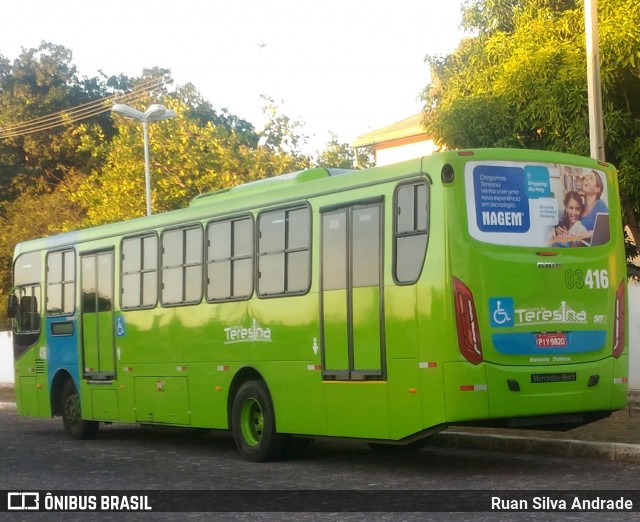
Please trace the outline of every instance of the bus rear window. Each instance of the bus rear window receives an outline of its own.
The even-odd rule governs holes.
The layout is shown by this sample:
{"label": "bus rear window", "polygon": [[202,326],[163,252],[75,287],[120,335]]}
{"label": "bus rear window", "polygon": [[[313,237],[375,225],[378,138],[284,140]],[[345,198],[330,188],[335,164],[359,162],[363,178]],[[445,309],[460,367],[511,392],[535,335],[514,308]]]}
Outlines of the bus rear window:
{"label": "bus rear window", "polygon": [[600,170],[557,164],[528,164],[516,162],[471,162],[466,165],[465,174],[466,197],[469,233],[474,239],[497,245],[562,248],[595,246],[607,243],[610,236],[609,213],[609,194],[606,175]]}

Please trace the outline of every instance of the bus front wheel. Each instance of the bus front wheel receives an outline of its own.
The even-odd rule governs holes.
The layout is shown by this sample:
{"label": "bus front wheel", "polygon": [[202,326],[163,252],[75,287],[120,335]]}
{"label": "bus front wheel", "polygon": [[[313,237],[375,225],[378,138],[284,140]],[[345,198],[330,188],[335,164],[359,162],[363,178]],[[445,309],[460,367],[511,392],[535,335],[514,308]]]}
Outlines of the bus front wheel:
{"label": "bus front wheel", "polygon": [[99,423],[95,421],[82,420],[81,411],[80,398],[73,382],[70,378],[64,385],[62,396],[62,418],[65,429],[71,437],[78,440],[82,440],[94,438],[99,428]]}
{"label": "bus front wheel", "polygon": [[286,447],[287,436],[276,432],[274,408],[268,391],[265,384],[261,381],[254,380],[246,382],[240,386],[233,402],[232,411],[232,431],[235,444],[241,456],[247,460],[257,462],[262,462],[276,459],[282,456]]}

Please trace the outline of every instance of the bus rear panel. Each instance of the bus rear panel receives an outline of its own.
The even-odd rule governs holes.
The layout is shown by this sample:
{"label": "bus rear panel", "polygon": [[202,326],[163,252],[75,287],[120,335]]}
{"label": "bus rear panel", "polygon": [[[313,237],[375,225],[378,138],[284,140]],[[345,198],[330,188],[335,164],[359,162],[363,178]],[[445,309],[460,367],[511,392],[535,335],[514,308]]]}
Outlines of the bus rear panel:
{"label": "bus rear panel", "polygon": [[448,221],[448,258],[459,351],[463,360],[446,364],[447,419],[453,422],[483,419],[510,427],[561,424],[572,426],[607,416],[611,411],[625,407],[627,399],[628,355],[626,345],[626,272],[617,185],[614,170],[605,164],[595,167],[559,162],[484,159],[479,151],[458,169],[460,176],[451,184],[446,214],[465,217]]}

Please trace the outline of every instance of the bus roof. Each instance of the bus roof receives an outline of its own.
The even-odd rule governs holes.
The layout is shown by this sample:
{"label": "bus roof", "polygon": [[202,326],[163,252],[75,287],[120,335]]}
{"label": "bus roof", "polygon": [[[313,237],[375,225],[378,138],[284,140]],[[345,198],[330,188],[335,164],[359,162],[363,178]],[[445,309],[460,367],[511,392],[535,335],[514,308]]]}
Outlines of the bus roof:
{"label": "bus roof", "polygon": [[263,179],[216,191],[197,196],[190,202],[190,207],[211,203],[212,198],[239,196],[243,197],[251,193],[259,191],[263,191],[268,187],[279,190],[302,183],[350,173],[363,172],[352,169],[338,169],[317,168],[313,169],[298,171],[291,173]]}

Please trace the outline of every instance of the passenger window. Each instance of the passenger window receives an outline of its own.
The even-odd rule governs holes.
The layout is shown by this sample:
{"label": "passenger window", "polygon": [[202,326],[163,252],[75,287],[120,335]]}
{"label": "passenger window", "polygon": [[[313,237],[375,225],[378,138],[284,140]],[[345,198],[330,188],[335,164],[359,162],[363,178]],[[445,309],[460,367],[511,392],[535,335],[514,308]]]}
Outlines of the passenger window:
{"label": "passenger window", "polygon": [[210,301],[240,299],[250,297],[253,291],[253,219],[248,216],[243,218],[210,223],[207,230],[208,239],[207,260],[207,299]]}
{"label": "passenger window", "polygon": [[156,305],[158,296],[158,237],[154,234],[136,237],[123,240],[121,249],[122,263],[122,278],[121,305],[122,309],[143,308],[151,308]]}
{"label": "passenger window", "polygon": [[203,234],[200,226],[165,231],[162,236],[162,305],[192,304],[200,302],[202,295],[203,270],[202,266],[203,250]]}
{"label": "passenger window", "polygon": [[323,265],[322,274],[322,285],[324,290],[334,290],[345,289],[347,285],[347,215],[346,210],[342,209],[341,210],[323,214],[322,261]]}
{"label": "passenger window", "polygon": [[416,282],[421,274],[425,258],[428,241],[429,223],[429,188],[425,182],[418,182],[399,186],[396,192],[395,203],[395,213],[396,219],[394,231],[394,278],[400,284],[412,284]]}
{"label": "passenger window", "polygon": [[310,208],[306,207],[295,208],[262,213],[258,219],[258,295],[263,296],[270,296],[287,294],[304,293],[308,291],[310,284],[310,260],[311,226]]}
{"label": "passenger window", "polygon": [[67,315],[73,314],[75,307],[75,253],[72,249],[65,251],[48,253],[46,261],[46,272],[47,276],[46,291],[46,312],[48,316]]}
{"label": "passenger window", "polygon": [[355,207],[353,211],[352,224],[352,246],[353,266],[359,268],[353,272],[353,287],[378,286],[380,281],[380,206],[368,206],[361,208]]}

